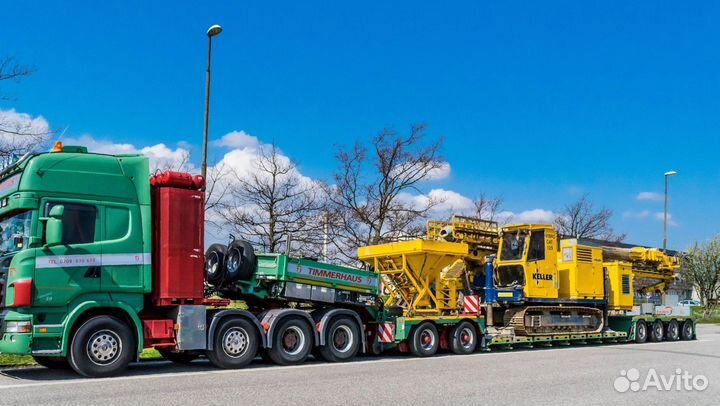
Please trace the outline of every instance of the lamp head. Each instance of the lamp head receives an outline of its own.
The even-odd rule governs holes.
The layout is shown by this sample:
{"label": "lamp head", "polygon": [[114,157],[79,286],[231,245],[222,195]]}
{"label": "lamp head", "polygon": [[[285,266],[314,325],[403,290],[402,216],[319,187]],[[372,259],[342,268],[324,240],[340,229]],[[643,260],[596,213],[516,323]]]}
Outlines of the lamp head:
{"label": "lamp head", "polygon": [[212,37],[217,35],[221,33],[222,32],[222,28],[221,26],[216,24],[217,25],[213,25],[208,29],[207,33],[208,37]]}

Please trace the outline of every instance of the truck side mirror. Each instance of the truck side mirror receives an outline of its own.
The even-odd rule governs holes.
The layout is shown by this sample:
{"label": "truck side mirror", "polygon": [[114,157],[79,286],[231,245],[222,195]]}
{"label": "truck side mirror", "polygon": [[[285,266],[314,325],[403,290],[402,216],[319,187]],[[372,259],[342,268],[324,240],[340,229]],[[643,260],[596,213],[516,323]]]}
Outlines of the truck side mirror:
{"label": "truck side mirror", "polygon": [[63,224],[62,217],[64,213],[64,206],[60,205],[56,205],[50,210],[49,217],[40,220],[45,220],[46,224],[45,231],[45,238],[46,242],[45,246],[53,246],[62,244],[63,228]]}

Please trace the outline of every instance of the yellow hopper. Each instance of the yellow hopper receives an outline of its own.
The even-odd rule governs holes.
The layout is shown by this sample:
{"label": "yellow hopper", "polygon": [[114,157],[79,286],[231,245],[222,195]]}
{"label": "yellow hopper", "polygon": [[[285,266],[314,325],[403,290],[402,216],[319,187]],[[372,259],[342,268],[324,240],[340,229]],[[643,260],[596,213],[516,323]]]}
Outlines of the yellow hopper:
{"label": "yellow hopper", "polygon": [[359,259],[373,266],[393,298],[401,299],[406,317],[417,314],[440,315],[458,310],[458,289],[462,289],[467,280],[464,273],[456,270],[462,265],[459,261],[468,256],[468,244],[430,240],[413,240],[361,247],[357,250]]}

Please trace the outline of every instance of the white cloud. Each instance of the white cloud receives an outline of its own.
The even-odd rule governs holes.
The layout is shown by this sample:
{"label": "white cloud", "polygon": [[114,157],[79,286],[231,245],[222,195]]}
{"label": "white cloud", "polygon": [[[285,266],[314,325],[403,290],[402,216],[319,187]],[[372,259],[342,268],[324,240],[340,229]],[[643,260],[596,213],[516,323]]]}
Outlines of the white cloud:
{"label": "white cloud", "polygon": [[500,219],[506,219],[505,222],[518,223],[544,223],[549,224],[553,223],[557,215],[554,211],[537,208],[535,209],[527,210],[517,213],[510,211],[502,211],[496,216]]}
{"label": "white cloud", "polygon": [[43,141],[50,130],[47,120],[42,116],[32,116],[26,113],[19,113],[14,109],[4,110],[0,109],[0,141],[6,146],[10,148],[25,149],[32,149]]}
{"label": "white cloud", "polygon": [[[26,113],[19,113],[14,109],[4,110],[0,109],[0,128],[10,132],[21,132],[35,134],[46,134],[49,130],[49,125],[46,119],[42,116],[36,116],[34,117]],[[5,133],[1,129],[0,133]]]}
{"label": "white cloud", "polygon": [[407,193],[403,193],[397,197],[402,201],[409,203],[418,208],[424,208],[431,202],[435,203],[431,210],[433,212],[460,212],[470,210],[473,206],[473,200],[454,191],[442,189],[432,189],[427,194],[413,195]]}
{"label": "white cloud", "polygon": [[649,217],[650,215],[650,211],[648,210],[644,210],[640,211],[627,211],[623,212],[622,217],[628,219],[644,219]]}
{"label": "white cloud", "polygon": [[225,134],[221,139],[212,141],[212,145],[230,148],[238,148],[242,149],[247,148],[254,148],[259,146],[260,142],[257,137],[253,136],[249,134],[244,131],[232,131],[232,132]]}
{"label": "white cloud", "polygon": [[180,169],[195,172],[197,169],[188,161],[190,154],[188,149],[179,147],[174,149],[162,143],[149,146],[137,147],[135,145],[127,143],[117,143],[107,140],[98,140],[89,135],[83,135],[77,138],[65,137],[61,141],[66,145],[78,145],[87,147],[88,151],[105,154],[142,154],[149,157],[151,164],[151,170],[169,168]]}
{"label": "white cloud", "polygon": [[664,196],[660,194],[655,192],[641,192],[636,196],[636,200],[641,201],[662,201]]}
{"label": "white cloud", "polygon": [[438,168],[433,169],[429,171],[426,180],[440,180],[445,179],[449,177],[451,172],[451,165],[447,162],[442,162]]}
{"label": "white cloud", "polygon": [[[447,162],[437,162],[438,166],[439,167],[429,170],[423,180],[440,180],[445,179],[450,176],[451,170],[451,165]],[[417,169],[416,173],[421,173],[427,169],[427,165],[421,163],[417,163],[414,165],[407,164],[405,165],[399,165],[395,167],[392,173],[400,173],[407,168],[410,173],[415,173],[411,170]]]}

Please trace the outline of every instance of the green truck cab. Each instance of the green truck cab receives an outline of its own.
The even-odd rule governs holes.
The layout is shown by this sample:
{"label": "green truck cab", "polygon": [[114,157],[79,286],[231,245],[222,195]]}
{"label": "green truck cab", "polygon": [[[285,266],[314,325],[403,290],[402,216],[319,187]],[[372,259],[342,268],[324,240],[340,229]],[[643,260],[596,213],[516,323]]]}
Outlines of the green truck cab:
{"label": "green truck cab", "polygon": [[61,151],[39,154],[28,154],[4,169],[0,175],[0,256],[2,320],[0,347],[2,353],[31,354],[37,357],[66,357],[71,330],[95,314],[111,314],[135,327],[134,335],[137,349],[142,349],[142,332],[138,315],[144,307],[144,296],[151,289],[150,234],[150,202],[147,158],[140,155],[113,156],[87,153],[83,147],[64,147]]}

